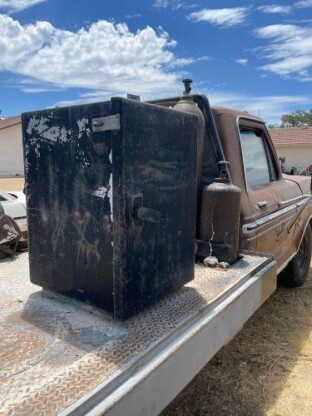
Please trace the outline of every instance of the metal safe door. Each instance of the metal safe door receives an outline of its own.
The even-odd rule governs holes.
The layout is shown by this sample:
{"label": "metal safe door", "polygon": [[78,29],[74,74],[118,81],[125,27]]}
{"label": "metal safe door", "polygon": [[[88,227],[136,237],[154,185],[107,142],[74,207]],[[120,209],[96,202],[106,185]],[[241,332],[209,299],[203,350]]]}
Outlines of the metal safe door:
{"label": "metal safe door", "polygon": [[134,314],[193,279],[194,260],[196,181],[197,142],[196,144],[197,116],[144,103],[124,99],[114,98],[112,102],[112,114],[120,114],[120,130],[114,133],[112,142],[113,156],[112,166],[113,188],[114,280],[114,313],[116,318],[124,319]]}

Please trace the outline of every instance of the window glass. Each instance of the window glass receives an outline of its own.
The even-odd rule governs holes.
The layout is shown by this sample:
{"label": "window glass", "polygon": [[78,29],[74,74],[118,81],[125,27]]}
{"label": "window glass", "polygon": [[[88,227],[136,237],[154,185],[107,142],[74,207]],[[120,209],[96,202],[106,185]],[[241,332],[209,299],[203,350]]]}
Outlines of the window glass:
{"label": "window glass", "polygon": [[0,201],[6,201],[6,199],[0,195]]}
{"label": "window glass", "polygon": [[266,151],[264,142],[262,137],[257,135],[255,131],[251,129],[242,129],[240,133],[241,144],[245,168],[246,175],[246,179],[249,186],[252,187],[265,184],[271,181],[270,173]]}

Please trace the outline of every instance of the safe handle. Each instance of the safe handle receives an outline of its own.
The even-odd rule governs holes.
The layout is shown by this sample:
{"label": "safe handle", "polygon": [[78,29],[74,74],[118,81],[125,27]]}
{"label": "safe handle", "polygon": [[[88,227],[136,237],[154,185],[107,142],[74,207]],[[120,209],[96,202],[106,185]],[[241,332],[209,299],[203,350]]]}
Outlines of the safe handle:
{"label": "safe handle", "polygon": [[160,223],[161,215],[159,211],[157,210],[152,209],[144,207],[140,207],[140,208],[136,210],[136,218],[139,220],[156,224]]}
{"label": "safe handle", "polygon": [[143,206],[143,194],[138,194],[134,195],[130,195],[130,212],[133,219],[136,220],[152,223],[156,224],[160,223],[161,218],[161,214],[160,211],[154,209],[148,208]]}

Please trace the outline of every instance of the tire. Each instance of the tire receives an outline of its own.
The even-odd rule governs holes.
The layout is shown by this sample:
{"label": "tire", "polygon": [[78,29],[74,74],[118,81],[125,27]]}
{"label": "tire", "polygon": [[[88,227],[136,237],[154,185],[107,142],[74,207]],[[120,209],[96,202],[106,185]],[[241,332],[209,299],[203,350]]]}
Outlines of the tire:
{"label": "tire", "polygon": [[289,287],[299,287],[303,285],[307,279],[308,276],[311,258],[312,238],[311,227],[308,225],[305,231],[298,251],[294,258],[292,259],[283,271],[279,274],[278,281],[283,285]]}

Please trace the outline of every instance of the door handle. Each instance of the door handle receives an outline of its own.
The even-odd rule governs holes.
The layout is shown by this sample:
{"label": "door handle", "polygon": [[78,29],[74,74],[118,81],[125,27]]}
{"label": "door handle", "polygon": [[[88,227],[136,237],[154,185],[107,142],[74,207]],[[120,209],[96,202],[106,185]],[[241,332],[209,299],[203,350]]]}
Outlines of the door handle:
{"label": "door handle", "polygon": [[268,203],[266,200],[261,200],[263,201],[258,201],[257,203],[258,207],[262,209],[263,208],[267,207]]}

